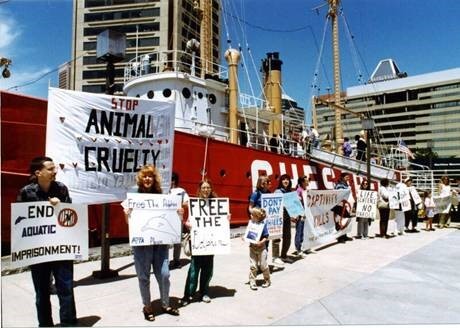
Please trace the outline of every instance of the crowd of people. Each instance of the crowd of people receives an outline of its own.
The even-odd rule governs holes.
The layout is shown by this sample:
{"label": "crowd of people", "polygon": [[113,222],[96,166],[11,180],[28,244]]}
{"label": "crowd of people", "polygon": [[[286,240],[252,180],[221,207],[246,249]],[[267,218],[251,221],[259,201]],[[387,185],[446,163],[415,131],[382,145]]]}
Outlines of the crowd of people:
{"label": "crowd of people", "polygon": [[[249,221],[265,224],[259,239],[249,245],[249,287],[253,290],[258,290],[257,276],[260,271],[263,276],[262,288],[270,287],[271,279],[268,258],[268,250],[271,245],[272,266],[282,267],[293,262],[292,257],[287,255],[291,245],[291,229],[295,225],[295,235],[294,239],[295,251],[292,255],[301,260],[312,250],[303,248],[305,216],[292,217],[287,209],[283,208],[281,237],[269,240],[269,233],[265,221],[266,213],[261,204],[262,193],[284,193],[295,191],[303,207],[303,194],[309,188],[309,178],[305,176],[298,177],[297,184],[293,189],[291,176],[283,174],[279,177],[277,187],[272,190],[270,177],[262,175],[258,178],[255,191],[251,194],[248,205]],[[410,232],[419,232],[417,224],[421,218],[426,222],[425,229],[432,232],[435,205],[431,191],[425,191],[420,202],[414,194],[410,192],[412,181],[409,177],[392,188],[388,179],[381,179],[378,191],[379,234],[375,237],[390,238]],[[76,310],[73,289],[73,261],[51,261],[30,266],[36,297],[36,304],[39,326],[53,326],[50,298],[50,277],[54,277],[60,308],[60,318],[62,326],[72,326],[77,324]],[[150,290],[150,275],[152,269],[160,291],[161,308],[163,312],[175,316],[179,316],[179,309],[171,305],[169,300],[170,280],[169,245],[150,245],[146,246],[133,246],[134,264],[138,280],[144,318],[148,321],[155,321]],[[20,190],[17,202],[48,201],[53,205],[71,202],[67,187],[56,180],[56,166],[50,157],[37,157],[30,163],[30,183]],[[180,306],[184,306],[198,299],[205,303],[210,303],[209,286],[213,275],[214,255],[196,255],[192,254]],[[152,165],[146,165],[137,172],[137,185],[132,192],[162,194],[160,172]],[[184,231],[192,229],[186,214],[189,198],[186,191],[179,186],[179,176],[173,172],[170,193],[181,196],[181,206],[177,211],[178,216],[182,219]],[[210,181],[203,180],[199,182],[196,197],[205,200],[218,197]],[[400,195],[404,193],[409,194],[410,209],[404,211],[402,207],[392,209],[390,205],[394,189]],[[372,219],[357,217],[357,239],[369,239],[369,227],[372,223]],[[456,191],[450,188],[448,177],[442,177],[439,189],[440,197],[456,195]],[[349,189],[350,174],[342,173],[334,189]],[[439,214],[439,228],[449,227],[450,222],[449,212]],[[172,266],[177,268],[180,258],[180,247],[174,245]],[[370,182],[363,178],[359,190],[370,190]],[[131,219],[132,209],[126,208],[124,212],[127,225]],[[389,231],[389,222],[393,218],[396,224],[396,231]],[[354,239],[345,235],[338,242]]]}

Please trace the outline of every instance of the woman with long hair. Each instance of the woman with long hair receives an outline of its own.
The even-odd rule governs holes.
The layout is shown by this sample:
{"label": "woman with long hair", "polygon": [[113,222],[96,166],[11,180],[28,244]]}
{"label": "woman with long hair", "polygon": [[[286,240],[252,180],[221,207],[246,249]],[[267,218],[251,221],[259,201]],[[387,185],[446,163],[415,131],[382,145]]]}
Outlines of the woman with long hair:
{"label": "woman with long hair", "polygon": [[[304,237],[304,230],[305,216],[300,216],[302,217],[297,218],[295,230],[295,239],[294,237],[295,243],[296,253],[298,257],[303,258],[305,257],[305,254],[302,252],[301,247]],[[309,185],[309,178],[306,176],[300,176],[298,180],[296,191],[300,201],[305,208],[305,204],[303,202],[303,194],[307,189]]]}
{"label": "woman with long hair", "polygon": [[390,237],[387,232],[388,231],[389,213],[390,215],[389,200],[390,195],[389,190],[389,180],[385,178],[380,181],[380,186],[378,194],[379,200],[378,205],[378,209],[380,216],[379,226],[380,232],[380,238],[388,238]]}
{"label": "woman with long hair", "polygon": [[[368,237],[369,219],[367,218],[357,217],[358,224],[357,225],[357,238],[361,239],[368,239]],[[360,185],[360,190],[370,190],[370,188],[369,183],[367,179],[363,179],[363,180]]]}
{"label": "woman with long hair", "polygon": [[[150,245],[146,246],[134,246],[133,249],[135,269],[138,277],[140,291],[143,304],[143,312],[145,320],[154,322],[155,318],[151,299],[150,288],[150,271],[152,267],[154,274],[159,286],[162,306],[162,311],[175,316],[179,315],[178,309],[170,306],[169,301],[170,280],[169,263],[169,245]],[[152,165],[144,165],[138,172],[136,178],[138,193],[162,194],[160,172]],[[129,224],[132,209],[124,208],[126,222]],[[183,210],[179,209],[177,214],[182,214]]]}
{"label": "woman with long hair", "polygon": [[[277,261],[278,256],[280,256],[282,262],[291,263],[293,262],[287,255],[291,242],[291,221],[295,221],[297,218],[291,218],[286,208],[283,206],[283,214],[282,218],[283,222],[282,241],[281,254],[279,252],[279,245],[281,241],[280,239],[274,239],[272,245],[272,254],[273,262]],[[292,184],[291,177],[287,174],[282,174],[279,179],[278,187],[275,191],[275,193],[279,192],[284,193],[291,192],[292,188]]]}
{"label": "woman with long hair", "polygon": [[[194,255],[192,253],[190,265],[185,284],[184,295],[181,301],[182,306],[185,306],[191,302],[198,286],[198,279],[199,281],[199,292],[201,300],[206,303],[212,302],[209,296],[209,286],[213,273],[213,263],[214,255]],[[206,200],[212,198],[216,198],[217,194],[215,193],[209,180],[204,180],[199,183],[197,193],[197,197]],[[184,225],[189,229],[191,229],[191,225],[189,219]]]}

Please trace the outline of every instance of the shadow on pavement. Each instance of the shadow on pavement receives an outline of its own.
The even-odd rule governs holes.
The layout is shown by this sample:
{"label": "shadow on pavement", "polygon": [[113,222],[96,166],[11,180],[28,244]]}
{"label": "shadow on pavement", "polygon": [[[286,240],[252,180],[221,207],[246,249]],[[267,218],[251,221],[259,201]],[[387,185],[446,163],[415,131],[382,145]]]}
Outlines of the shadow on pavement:
{"label": "shadow on pavement", "polygon": [[[135,274],[131,274],[129,275],[119,275],[116,277],[101,279],[96,278],[92,275],[90,275],[81,279],[77,281],[74,281],[74,287],[83,286],[94,285],[111,282],[123,280],[128,279],[130,279],[138,276]],[[119,268],[115,270],[118,273],[124,270],[129,267],[134,265],[134,262],[132,262]]]}

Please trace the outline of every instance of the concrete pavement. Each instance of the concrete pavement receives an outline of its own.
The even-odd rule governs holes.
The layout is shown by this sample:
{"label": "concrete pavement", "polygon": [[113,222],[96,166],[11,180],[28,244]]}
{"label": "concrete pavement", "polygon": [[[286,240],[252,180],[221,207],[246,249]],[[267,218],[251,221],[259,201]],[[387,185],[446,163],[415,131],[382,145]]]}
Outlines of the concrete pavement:
{"label": "concrete pavement", "polygon": [[[455,222],[453,227],[429,232],[411,233],[389,239],[376,238],[329,245],[272,273],[272,286],[252,291],[247,283],[249,270],[249,253],[247,244],[239,238],[232,238],[232,254],[216,256],[210,292],[212,302],[208,304],[197,302],[181,308],[179,317],[161,314],[158,287],[152,274],[151,291],[157,313],[154,323],[145,321],[141,312],[142,306],[132,256],[111,258],[110,267],[120,273],[118,278],[98,281],[92,277],[92,272],[100,269],[100,261],[91,261],[75,265],[75,296],[80,326],[122,327],[143,326],[227,326],[270,325],[339,325],[460,324],[460,225]],[[2,276],[2,327],[28,327],[37,325],[33,286],[29,271]],[[175,305],[182,296],[189,260],[182,258],[183,268],[171,270],[171,303]],[[59,309],[57,296],[52,296],[54,322],[59,323]],[[371,235],[379,228],[375,222],[371,227]]]}

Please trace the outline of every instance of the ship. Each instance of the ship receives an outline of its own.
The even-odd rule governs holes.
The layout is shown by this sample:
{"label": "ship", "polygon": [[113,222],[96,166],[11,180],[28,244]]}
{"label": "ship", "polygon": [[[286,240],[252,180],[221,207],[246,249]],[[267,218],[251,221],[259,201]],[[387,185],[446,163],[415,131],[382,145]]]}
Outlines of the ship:
{"label": "ship", "polygon": [[[231,226],[244,225],[248,220],[248,201],[260,174],[268,175],[272,182],[272,189],[276,188],[278,177],[285,173],[290,175],[294,187],[299,177],[308,175],[311,189],[333,189],[337,180],[342,172],[349,172],[353,178],[349,181],[353,195],[365,175],[372,176],[373,189],[377,191],[379,179],[399,180],[404,173],[395,169],[367,163],[343,156],[338,153],[310,147],[307,141],[287,139],[282,134],[281,96],[281,73],[282,61],[278,52],[269,52],[262,63],[264,99],[240,94],[238,88],[238,73],[239,51],[229,48],[225,53],[227,67],[210,62],[210,57],[198,57],[200,42],[192,39],[184,51],[174,50],[144,54],[127,62],[124,71],[124,96],[175,102],[175,123],[173,169],[180,177],[180,185],[191,195],[195,195],[198,184],[204,178],[211,180],[217,195],[230,199]],[[18,190],[27,183],[29,159],[45,152],[47,100],[1,91],[2,157],[2,250],[8,251],[10,236],[10,203],[15,201]],[[128,229],[119,203],[111,203],[109,207],[110,215],[110,238],[114,241],[127,239]],[[90,246],[97,245],[101,230],[103,205],[89,205],[89,224]],[[329,103],[340,119],[340,79],[336,82],[335,99]],[[336,29],[338,0],[330,0],[328,15],[332,22],[332,27]],[[339,122],[337,131],[341,130]]]}

